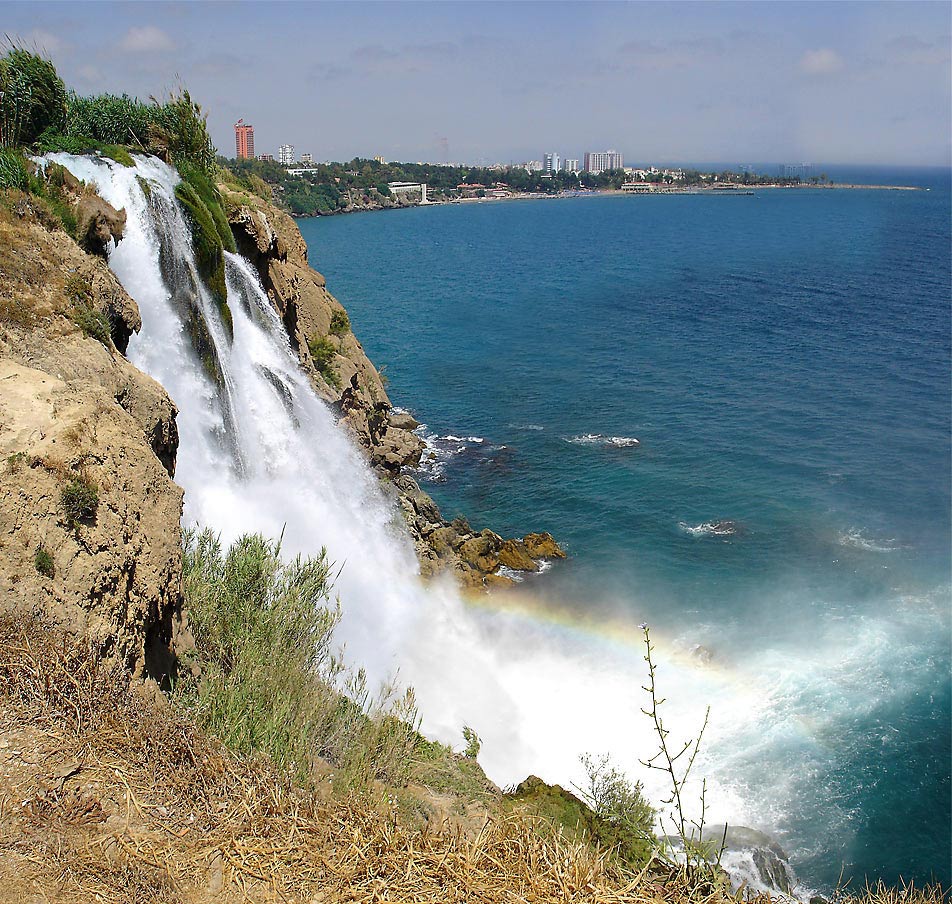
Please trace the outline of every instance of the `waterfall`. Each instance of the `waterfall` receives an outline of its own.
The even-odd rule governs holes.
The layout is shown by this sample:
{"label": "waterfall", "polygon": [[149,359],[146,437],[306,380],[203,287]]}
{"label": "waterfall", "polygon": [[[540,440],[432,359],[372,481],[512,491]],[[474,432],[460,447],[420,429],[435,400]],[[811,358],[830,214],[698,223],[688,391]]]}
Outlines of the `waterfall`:
{"label": "waterfall", "polygon": [[[647,795],[657,802],[669,791],[657,773],[646,773],[637,762],[654,752],[657,740],[641,711],[645,675],[639,631],[607,637],[573,624],[542,620],[530,606],[467,606],[452,581],[421,582],[413,547],[395,503],[324,402],[315,395],[253,267],[242,256],[226,253],[226,283],[234,336],[229,338],[217,307],[198,277],[190,229],[174,196],[178,173],[155,158],[137,157],[133,168],[96,158],[49,154],[127,215],[125,236],[109,253],[109,265],[140,308],[144,328],[129,343],[130,360],[161,383],[178,406],[179,450],[175,480],[185,489],[184,523],[212,527],[226,544],[247,531],[282,538],[284,553],[314,555],[324,548],[340,572],[335,586],[344,612],[338,635],[350,664],[364,667],[371,681],[397,680],[416,689],[425,733],[459,748],[463,724],[471,725],[483,739],[480,764],[500,786],[514,784],[532,772],[567,786],[582,781],[579,754],[611,752],[617,764],[645,782]],[[770,695],[746,686],[727,670],[699,669],[655,637],[674,666],[665,676],[669,724],[697,731],[707,702],[720,698],[748,729],[768,707]],[[726,784],[709,788],[707,800],[718,818],[751,816]],[[195,347],[196,328],[211,346],[214,367]],[[697,772],[711,763],[704,750]],[[712,729],[708,743],[716,747],[718,730]],[[737,729],[730,723],[721,729],[721,737]]]}

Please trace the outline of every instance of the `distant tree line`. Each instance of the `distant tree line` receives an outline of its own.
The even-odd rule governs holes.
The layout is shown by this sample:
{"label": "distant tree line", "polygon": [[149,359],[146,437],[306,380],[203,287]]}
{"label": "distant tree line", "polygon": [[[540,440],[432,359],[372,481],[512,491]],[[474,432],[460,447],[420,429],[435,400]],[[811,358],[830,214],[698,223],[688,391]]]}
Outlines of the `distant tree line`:
{"label": "distant tree line", "polygon": [[[271,186],[291,212],[297,215],[331,214],[347,209],[358,199],[388,207],[393,202],[388,182],[427,183],[429,197],[434,200],[459,197],[458,185],[480,185],[487,189],[500,185],[519,193],[557,194],[565,191],[617,189],[629,178],[622,169],[591,173],[527,171],[522,165],[497,168],[443,165],[426,163],[386,163],[356,157],[347,162],[314,164],[305,172],[296,173],[273,161],[220,159],[221,163],[240,177],[258,176]],[[705,173],[689,168],[680,179],[671,173],[646,173],[645,182],[696,186],[718,182],[745,185],[799,183],[799,178],[777,178],[746,172]],[[475,194],[481,197],[485,192],[476,189]]]}
{"label": "distant tree line", "polygon": [[271,161],[249,160],[221,160],[223,164],[241,178],[255,174],[276,189],[292,213],[306,215],[334,213],[348,207],[355,196],[382,201],[391,197],[388,182],[427,183],[429,196],[434,200],[458,197],[459,184],[480,185],[490,189],[499,183],[514,192],[554,194],[569,190],[617,188],[627,179],[623,170],[606,171],[598,174],[563,172],[550,173],[528,171],[523,167],[512,166],[501,169],[418,163],[387,163],[355,157],[349,162],[317,164],[309,168],[311,172],[289,173],[287,168]]}

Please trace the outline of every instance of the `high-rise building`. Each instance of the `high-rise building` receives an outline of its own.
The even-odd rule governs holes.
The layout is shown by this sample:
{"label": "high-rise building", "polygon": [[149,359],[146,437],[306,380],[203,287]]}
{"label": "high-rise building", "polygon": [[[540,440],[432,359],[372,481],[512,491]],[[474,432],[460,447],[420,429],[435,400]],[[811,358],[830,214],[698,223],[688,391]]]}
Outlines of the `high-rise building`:
{"label": "high-rise building", "polygon": [[619,169],[624,169],[623,155],[615,150],[609,150],[605,152],[586,152],[584,157],[585,171],[596,174],[606,170]]}
{"label": "high-rise building", "polygon": [[566,172],[578,172],[580,168],[578,159],[568,158],[564,160],[562,169]]}
{"label": "high-rise building", "polygon": [[300,162],[309,165],[313,163],[313,158],[311,153],[304,153],[302,152],[300,156]]}
{"label": "high-rise building", "polygon": [[557,172],[560,168],[560,156],[556,153],[553,152],[544,154],[543,165],[544,172],[551,173]]}
{"label": "high-rise building", "polygon": [[254,148],[254,129],[252,125],[244,123],[243,119],[239,119],[239,121],[234,125],[236,142],[236,159],[253,159],[255,155]]}
{"label": "high-rise building", "polygon": [[802,163],[798,164],[781,164],[779,168],[779,175],[783,178],[792,178],[809,179],[813,174],[813,165],[809,163]]}
{"label": "high-rise building", "polygon": [[289,166],[294,163],[294,145],[286,144],[279,147],[278,158],[279,163],[286,166]]}

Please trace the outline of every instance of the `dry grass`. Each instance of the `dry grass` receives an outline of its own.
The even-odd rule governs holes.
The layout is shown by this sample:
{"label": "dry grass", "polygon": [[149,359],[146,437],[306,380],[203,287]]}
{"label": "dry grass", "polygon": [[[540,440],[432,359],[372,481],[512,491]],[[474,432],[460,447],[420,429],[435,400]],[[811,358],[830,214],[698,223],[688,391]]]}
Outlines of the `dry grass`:
{"label": "dry grass", "polygon": [[222,900],[463,902],[534,901],[623,901],[638,884],[618,871],[606,853],[564,842],[536,820],[510,816],[488,821],[474,837],[443,823],[416,829],[403,824],[394,803],[375,791],[339,798],[320,788],[306,792],[266,760],[237,758],[203,736],[178,713],[126,689],[120,673],[103,670],[94,651],[71,645],[37,622],[23,623],[0,621],[0,730],[36,768],[0,788],[0,883],[7,871],[39,883],[54,901],[193,901],[213,887],[221,887]]}
{"label": "dry grass", "polygon": [[[197,902],[377,902],[485,904],[549,902],[723,904],[733,900],[723,885],[689,888],[677,873],[654,864],[637,874],[620,867],[607,852],[567,840],[537,818],[500,814],[471,834],[436,819],[419,829],[406,825],[385,789],[336,798],[326,782],[305,791],[269,760],[237,757],[203,735],[175,709],[128,689],[122,673],[102,668],[94,650],[70,644],[38,621],[0,619],[0,900],[186,904]],[[879,889],[857,897],[842,896],[841,904],[943,904],[939,891]]]}

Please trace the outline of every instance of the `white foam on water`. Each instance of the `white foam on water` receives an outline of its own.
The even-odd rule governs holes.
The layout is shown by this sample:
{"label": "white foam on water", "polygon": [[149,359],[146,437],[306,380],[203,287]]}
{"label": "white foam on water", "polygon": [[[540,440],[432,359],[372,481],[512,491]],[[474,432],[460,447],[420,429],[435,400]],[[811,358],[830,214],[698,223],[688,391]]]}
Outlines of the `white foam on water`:
{"label": "white foam on water", "polygon": [[695,537],[710,536],[730,536],[739,533],[739,526],[736,522],[725,520],[716,521],[702,522],[695,525],[691,525],[686,522],[679,522],[678,526],[681,531]]}
{"label": "white foam on water", "polygon": [[838,535],[837,542],[842,546],[870,552],[883,553],[891,553],[904,547],[894,538],[875,538],[870,536],[868,531],[860,528],[851,528]]}
{"label": "white foam on water", "polygon": [[566,442],[577,445],[590,445],[620,448],[632,448],[640,445],[640,441],[634,437],[616,436],[608,436],[600,434],[584,434],[566,438]]}

